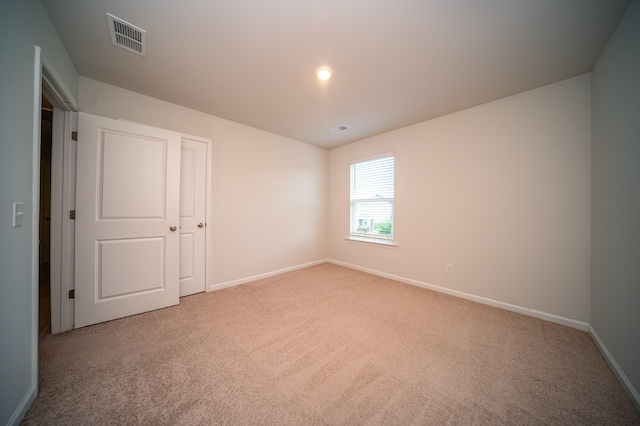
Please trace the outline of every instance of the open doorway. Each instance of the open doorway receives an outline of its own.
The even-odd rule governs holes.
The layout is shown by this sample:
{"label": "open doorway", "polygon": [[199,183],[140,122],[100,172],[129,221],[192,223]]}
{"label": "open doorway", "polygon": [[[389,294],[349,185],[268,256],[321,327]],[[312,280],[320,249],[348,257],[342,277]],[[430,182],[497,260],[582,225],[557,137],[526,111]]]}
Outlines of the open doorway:
{"label": "open doorway", "polygon": [[39,47],[36,46],[36,64],[41,64],[35,77],[34,118],[34,131],[32,164],[34,177],[32,200],[34,207],[32,222],[38,231],[32,234],[32,282],[33,290],[32,309],[33,319],[32,344],[36,347],[40,333],[59,333],[73,328],[73,301],[69,299],[73,285],[73,254],[74,226],[69,213],[75,208],[75,152],[73,136],[77,130],[77,103]]}
{"label": "open doorway", "polygon": [[53,104],[44,96],[42,96],[41,118],[40,123],[41,131],[40,148],[40,185],[39,232],[39,317],[38,332],[39,336],[51,333],[51,291],[50,287],[51,233],[51,176],[52,154]]}

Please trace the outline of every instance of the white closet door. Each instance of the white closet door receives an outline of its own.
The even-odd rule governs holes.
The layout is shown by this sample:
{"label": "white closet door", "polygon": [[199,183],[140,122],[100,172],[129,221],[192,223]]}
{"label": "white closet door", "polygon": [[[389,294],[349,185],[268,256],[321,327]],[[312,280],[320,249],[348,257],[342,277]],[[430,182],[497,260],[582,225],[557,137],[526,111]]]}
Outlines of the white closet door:
{"label": "white closet door", "polygon": [[180,203],[180,297],[206,291],[205,279],[206,193],[207,171],[207,143],[195,140],[184,137],[182,141]]}
{"label": "white closet door", "polygon": [[179,303],[179,207],[181,134],[132,123],[119,121],[81,113],[79,117],[79,137],[77,150],[75,300],[75,326],[80,327],[174,305]]}

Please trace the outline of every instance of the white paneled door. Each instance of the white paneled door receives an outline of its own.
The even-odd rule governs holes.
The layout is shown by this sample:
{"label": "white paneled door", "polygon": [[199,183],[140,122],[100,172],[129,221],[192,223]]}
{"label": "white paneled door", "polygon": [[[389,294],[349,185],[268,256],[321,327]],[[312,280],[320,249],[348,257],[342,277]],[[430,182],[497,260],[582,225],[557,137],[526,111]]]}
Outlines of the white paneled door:
{"label": "white paneled door", "polygon": [[180,265],[179,269],[180,285],[180,297],[205,291],[205,253],[206,219],[207,143],[184,137],[182,141],[181,150],[180,206]]}
{"label": "white paneled door", "polygon": [[78,130],[76,202],[75,328],[179,304],[179,258],[180,235],[179,231],[181,134],[169,131],[80,113]]}

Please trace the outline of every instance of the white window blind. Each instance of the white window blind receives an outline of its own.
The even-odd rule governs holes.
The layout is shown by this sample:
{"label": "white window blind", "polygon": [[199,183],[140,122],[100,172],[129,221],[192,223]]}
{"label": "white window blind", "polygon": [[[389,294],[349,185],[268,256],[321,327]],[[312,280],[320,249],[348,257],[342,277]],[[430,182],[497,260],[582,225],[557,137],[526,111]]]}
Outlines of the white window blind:
{"label": "white window blind", "polygon": [[350,167],[350,236],[356,236],[372,237],[393,240],[394,230],[393,226],[394,220],[394,157],[391,155],[378,158],[352,163]]}

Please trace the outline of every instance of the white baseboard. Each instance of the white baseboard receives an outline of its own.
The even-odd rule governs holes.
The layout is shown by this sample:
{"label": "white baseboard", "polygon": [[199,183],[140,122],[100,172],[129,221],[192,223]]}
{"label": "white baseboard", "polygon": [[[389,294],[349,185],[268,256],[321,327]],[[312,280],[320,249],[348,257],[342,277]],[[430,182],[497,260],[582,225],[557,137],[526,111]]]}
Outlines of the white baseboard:
{"label": "white baseboard", "polygon": [[596,345],[623,387],[638,410],[640,410],[640,395],[633,385],[629,380],[613,356],[609,351],[593,327],[589,324],[588,331]]}
{"label": "white baseboard", "polygon": [[328,262],[375,275],[413,285],[457,297],[514,312],[570,327],[584,331],[588,331],[588,323],[540,311],[506,303],[483,297],[426,283],[419,281],[374,270],[343,262],[332,259],[327,259]]}
{"label": "white baseboard", "polygon": [[278,270],[261,274],[256,275],[234,280],[216,284],[209,286],[207,290],[208,292],[215,291],[231,287],[266,278],[301,269],[325,263],[327,262],[327,259],[324,259],[315,261]]}
{"label": "white baseboard", "polygon": [[8,426],[19,425],[21,421],[24,417],[27,411],[35,399],[37,395],[37,388],[34,386],[32,386],[25,395],[23,399],[7,423]]}
{"label": "white baseboard", "polygon": [[510,304],[479,296],[426,283],[419,281],[362,267],[333,259],[328,258],[266,273],[211,285],[206,291],[215,291],[274,276],[284,273],[328,262],[338,265],[409,284],[457,297],[514,312],[570,327],[584,331],[588,331],[588,323],[583,321],[568,318],[532,309]]}
{"label": "white baseboard", "polygon": [[[207,291],[214,291],[250,282],[317,265],[327,262],[416,286],[457,297],[529,316],[574,328],[583,331],[587,331],[592,337],[598,348],[637,408],[640,410],[640,395],[631,383],[591,325],[586,322],[572,319],[548,313],[510,304],[479,296],[426,283],[419,281],[378,271],[329,258],[253,276],[212,285]],[[30,404],[29,400],[26,407]]]}

